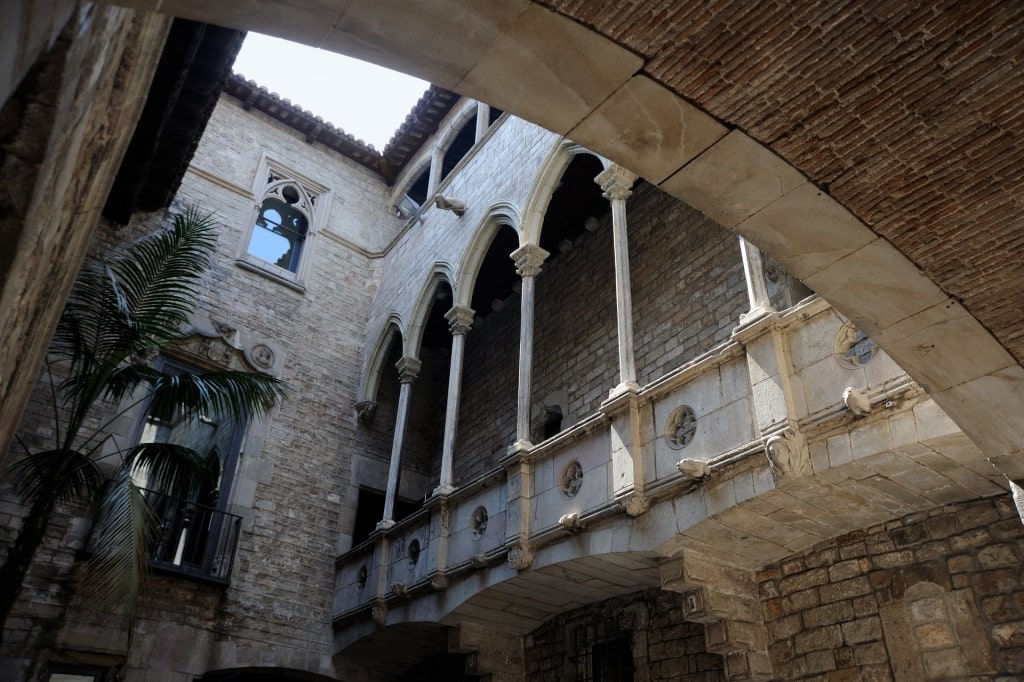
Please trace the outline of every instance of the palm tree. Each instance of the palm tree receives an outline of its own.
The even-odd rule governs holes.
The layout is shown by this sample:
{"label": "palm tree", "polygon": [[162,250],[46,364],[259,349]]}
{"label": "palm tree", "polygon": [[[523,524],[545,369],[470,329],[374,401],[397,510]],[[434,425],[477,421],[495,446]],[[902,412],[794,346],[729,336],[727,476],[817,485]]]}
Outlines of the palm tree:
{"label": "palm tree", "polygon": [[[266,414],[285,397],[286,385],[277,379],[256,373],[229,371],[175,374],[156,369],[145,360],[155,351],[181,339],[216,242],[214,220],[192,209],[174,218],[173,225],[132,243],[120,257],[88,263],[80,274],[61,317],[47,357],[46,366],[55,431],[55,447],[27,454],[11,468],[18,492],[30,511],[0,570],[0,624],[5,623],[58,503],[83,502],[95,505],[96,519],[91,540],[90,574],[102,592],[129,605],[129,618],[133,615],[135,597],[141,590],[157,528],[157,520],[136,480],[141,470],[150,485],[173,497],[190,498],[209,485],[211,470],[204,453],[170,443],[147,443],[118,448],[107,431],[116,417],[148,400],[151,413],[241,421]],[[120,407],[114,417],[100,418],[103,403]]]}

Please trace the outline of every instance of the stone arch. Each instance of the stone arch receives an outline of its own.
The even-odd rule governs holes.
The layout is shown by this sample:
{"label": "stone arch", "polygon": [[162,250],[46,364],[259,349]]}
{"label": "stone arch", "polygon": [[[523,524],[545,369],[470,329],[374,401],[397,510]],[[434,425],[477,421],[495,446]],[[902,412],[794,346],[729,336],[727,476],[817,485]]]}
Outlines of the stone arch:
{"label": "stone arch", "polygon": [[369,356],[358,394],[358,402],[363,403],[367,402],[371,403],[375,402],[383,368],[388,352],[396,334],[402,341],[403,355],[406,349],[406,335],[404,322],[398,312],[392,312],[385,322],[383,331],[377,336],[377,342]]}
{"label": "stone arch", "polygon": [[420,290],[415,302],[405,341],[406,354],[418,357],[427,318],[431,311],[433,304],[433,299],[438,287],[443,283],[447,283],[453,293],[453,300],[455,300],[456,282],[451,266],[446,262],[436,262]]}
{"label": "stone arch", "polygon": [[209,671],[196,679],[200,682],[330,682],[336,678],[322,674],[300,669],[271,666],[246,666],[234,668],[225,668]]}
{"label": "stone arch", "polygon": [[400,204],[403,198],[412,188],[423,172],[427,172],[429,176],[432,159],[432,154],[423,154],[412,162],[403,172],[401,182],[394,185],[389,199],[389,206],[394,208]]}
{"label": "stone arch", "polygon": [[454,139],[471,118],[477,114],[477,101],[469,98],[462,98],[455,114],[451,115],[443,130],[439,130],[437,134],[437,140],[433,148],[442,156],[446,152]]}
{"label": "stone arch", "polygon": [[574,157],[581,154],[591,154],[600,160],[604,169],[613,164],[604,157],[565,138],[560,138],[549,152],[539,170],[529,193],[522,219],[521,245],[532,244],[539,244],[540,236],[548,204],[559,181]]}
{"label": "stone arch", "polygon": [[520,211],[516,205],[505,201],[492,204],[478,225],[464,253],[461,264],[455,276],[458,287],[453,287],[455,294],[455,304],[470,307],[473,291],[480,268],[492,241],[500,229],[505,226],[511,226],[519,235],[522,242]]}

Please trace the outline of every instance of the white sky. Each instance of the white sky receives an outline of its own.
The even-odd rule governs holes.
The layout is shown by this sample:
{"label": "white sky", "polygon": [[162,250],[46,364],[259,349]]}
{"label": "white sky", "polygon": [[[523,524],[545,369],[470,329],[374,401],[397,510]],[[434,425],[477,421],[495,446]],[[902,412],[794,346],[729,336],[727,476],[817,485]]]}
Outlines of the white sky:
{"label": "white sky", "polygon": [[382,150],[416,102],[429,86],[427,82],[371,64],[330,52],[251,32],[246,38],[234,65],[234,71],[329,122],[348,133]]}

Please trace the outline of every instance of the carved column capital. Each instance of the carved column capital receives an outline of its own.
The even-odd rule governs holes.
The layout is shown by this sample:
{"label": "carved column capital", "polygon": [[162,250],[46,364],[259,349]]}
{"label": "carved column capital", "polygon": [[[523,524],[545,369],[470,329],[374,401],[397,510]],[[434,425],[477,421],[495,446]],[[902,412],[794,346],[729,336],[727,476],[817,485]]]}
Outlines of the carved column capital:
{"label": "carved column capital", "polygon": [[469,307],[456,305],[451,308],[444,316],[449,323],[449,330],[453,335],[464,334],[468,333],[472,325],[474,319],[475,311]]}
{"label": "carved column capital", "polygon": [[404,356],[397,361],[395,365],[402,383],[412,383],[418,375],[421,368],[421,361],[412,357]]}
{"label": "carved column capital", "polygon": [[517,272],[521,277],[533,277],[539,274],[542,265],[545,259],[550,255],[549,252],[534,244],[527,244],[515,250],[510,255],[516,266]]}
{"label": "carved column capital", "polygon": [[595,182],[600,185],[603,191],[603,196],[611,201],[628,199],[632,195],[631,188],[637,179],[638,175],[616,164],[614,164],[596,176]]}

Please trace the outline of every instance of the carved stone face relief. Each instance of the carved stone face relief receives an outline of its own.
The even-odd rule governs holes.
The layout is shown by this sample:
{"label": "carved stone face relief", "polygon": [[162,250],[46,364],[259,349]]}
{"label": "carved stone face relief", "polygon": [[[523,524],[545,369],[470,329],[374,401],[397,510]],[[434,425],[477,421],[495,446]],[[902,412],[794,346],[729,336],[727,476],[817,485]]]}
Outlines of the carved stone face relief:
{"label": "carved stone face relief", "polygon": [[268,369],[272,367],[274,363],[274,354],[272,349],[268,346],[264,344],[256,344],[251,351],[251,359],[256,366],[263,369]]}
{"label": "carved stone face relief", "polygon": [[578,461],[574,460],[565,467],[559,480],[559,485],[563,495],[569,498],[575,497],[578,493],[582,485],[583,479],[583,471],[582,466]]}
{"label": "carved stone face relief", "polygon": [[848,369],[856,369],[865,365],[874,357],[877,351],[877,345],[862,331],[858,330],[852,322],[846,322],[840,329],[836,337],[833,348],[834,356],[840,365]]}
{"label": "carved stone face relief", "polygon": [[472,513],[470,521],[471,532],[474,539],[480,539],[486,531],[489,517],[487,511],[483,506],[479,506]]}
{"label": "carved stone face relief", "polygon": [[696,430],[696,417],[692,408],[685,405],[674,410],[667,421],[665,429],[665,438],[669,446],[674,449],[681,449],[685,447],[693,440]]}

